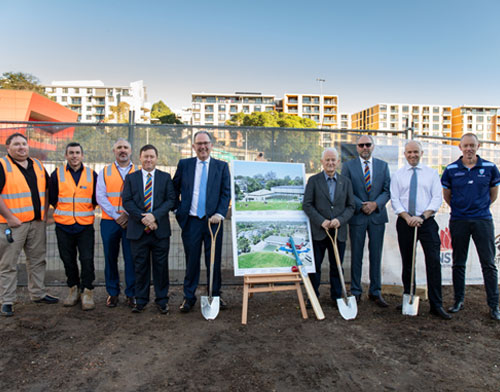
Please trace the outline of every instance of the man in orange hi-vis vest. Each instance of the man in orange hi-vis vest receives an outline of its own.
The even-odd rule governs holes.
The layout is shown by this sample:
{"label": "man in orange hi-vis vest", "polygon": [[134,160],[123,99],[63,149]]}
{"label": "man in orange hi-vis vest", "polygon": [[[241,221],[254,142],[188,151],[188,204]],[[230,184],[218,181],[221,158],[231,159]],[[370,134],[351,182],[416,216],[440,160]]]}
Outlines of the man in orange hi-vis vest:
{"label": "man in orange hi-vis vest", "polygon": [[[65,156],[67,163],[59,167],[52,173],[49,193],[50,203],[54,208],[54,220],[56,224],[56,231],[59,253],[64,265],[69,293],[64,302],[64,306],[76,306],[81,296],[82,310],[91,310],[95,308],[93,297],[93,282],[95,278],[94,269],[94,210],[97,204],[95,194],[97,175],[92,169],[82,164],[84,155],[82,146],[78,143],[72,142],[66,146]],[[81,268],[80,274],[77,259],[78,252]]]}
{"label": "man in orange hi-vis vest", "polygon": [[22,133],[15,133],[7,137],[6,144],[8,155],[0,159],[0,302],[2,303],[0,315],[5,316],[13,316],[14,312],[13,305],[16,300],[17,272],[17,265],[19,254],[23,248],[25,253],[28,277],[28,288],[31,299],[35,302],[51,304],[57,303],[58,299],[47,294],[44,283],[46,262],[46,223],[45,216],[47,205],[46,195],[48,180],[47,172],[39,160],[29,157],[29,150],[27,138]]}
{"label": "man in orange hi-vis vest", "polygon": [[115,161],[101,170],[98,176],[96,198],[102,210],[102,217],[100,225],[105,259],[105,273],[106,289],[108,294],[106,306],[112,308],[117,306],[120,292],[120,277],[118,267],[118,259],[121,241],[124,263],[125,281],[126,285],[125,292],[128,306],[133,308],[135,304],[135,276],[134,265],[131,252],[130,241],[126,238],[128,219],[128,215],[123,208],[121,194],[126,175],[135,171],[136,167],[131,161],[131,145],[126,139],[119,139],[114,143],[113,150]]}

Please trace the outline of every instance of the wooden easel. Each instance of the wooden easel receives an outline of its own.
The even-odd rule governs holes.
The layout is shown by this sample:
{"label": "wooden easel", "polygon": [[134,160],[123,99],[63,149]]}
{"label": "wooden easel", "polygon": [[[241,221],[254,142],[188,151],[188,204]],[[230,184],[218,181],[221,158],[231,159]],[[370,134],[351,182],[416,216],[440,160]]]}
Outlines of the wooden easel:
{"label": "wooden easel", "polygon": [[[243,299],[242,310],[242,324],[246,325],[247,323],[248,302],[249,296],[251,297],[253,293],[262,292],[271,292],[296,290],[303,319],[308,318],[306,309],[300,284],[301,282],[300,272],[292,272],[291,273],[263,274],[245,275],[244,278]],[[294,283],[287,285],[274,285],[277,283]],[[253,287],[257,285],[260,287]]]}

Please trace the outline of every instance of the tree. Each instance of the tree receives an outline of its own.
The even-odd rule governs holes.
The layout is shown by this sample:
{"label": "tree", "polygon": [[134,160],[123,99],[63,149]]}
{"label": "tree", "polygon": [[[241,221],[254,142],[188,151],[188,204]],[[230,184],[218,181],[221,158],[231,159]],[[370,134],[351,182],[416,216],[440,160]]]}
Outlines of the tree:
{"label": "tree", "polygon": [[[266,157],[275,161],[287,161],[291,160],[305,163],[308,170],[315,170],[319,165],[319,158],[321,151],[321,147],[319,144],[319,133],[296,130],[272,130],[268,131],[260,130],[249,130],[248,137],[248,149],[256,151],[263,152]],[[232,126],[252,127],[293,128],[297,129],[317,128],[317,124],[313,121],[309,119],[303,118],[286,113],[270,112],[254,112],[250,114],[238,113],[225,123]]]}
{"label": "tree", "polygon": [[0,79],[0,88],[3,89],[20,90],[33,91],[44,96],[47,96],[45,92],[44,87],[40,84],[40,80],[38,78],[31,74],[19,72],[16,73],[12,72],[5,72]]}
{"label": "tree", "polygon": [[122,123],[128,123],[130,107],[131,106],[127,103],[122,101],[118,105],[114,106],[110,106],[110,109],[112,113],[103,121],[107,123],[109,122]]}
{"label": "tree", "polygon": [[152,105],[151,118],[155,118],[159,119],[161,124],[182,124],[182,123],[165,103],[161,100]]}

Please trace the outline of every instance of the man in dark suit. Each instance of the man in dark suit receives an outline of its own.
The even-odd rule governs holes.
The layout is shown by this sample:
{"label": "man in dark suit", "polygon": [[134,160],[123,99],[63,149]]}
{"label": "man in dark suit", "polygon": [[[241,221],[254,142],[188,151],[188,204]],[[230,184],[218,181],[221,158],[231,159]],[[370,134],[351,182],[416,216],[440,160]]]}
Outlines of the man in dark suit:
{"label": "man in dark suit", "polygon": [[381,262],[385,225],[388,221],[386,205],[390,198],[390,175],[388,166],[386,162],[372,157],[372,153],[374,149],[374,141],[371,136],[360,136],[357,142],[357,150],[359,157],[345,163],[341,173],[351,180],[356,204],[354,215],[349,222],[349,230],[351,245],[351,292],[359,302],[361,298],[362,290],[361,280],[363,255],[366,233],[368,231],[369,241],[370,277],[369,298],[381,307],[387,307],[388,305],[381,295]]}
{"label": "man in dark suit", "polygon": [[332,243],[326,233],[325,228],[334,236],[332,229],[338,229],[337,244],[342,264],[345,248],[345,242],[347,238],[347,223],[353,214],[355,205],[351,182],[348,178],[336,173],[336,168],[339,161],[337,149],[333,148],[326,148],[323,153],[321,160],[323,167],[323,171],[309,178],[305,191],[303,202],[303,209],[310,219],[313,241],[313,248],[315,261],[316,273],[309,275],[317,296],[319,296],[319,288],[321,280],[321,266],[326,250],[328,249],[330,268],[331,299],[335,302],[337,298],[342,298],[342,289],[336,264]]}
{"label": "man in dark suit", "polygon": [[[220,296],[221,280],[221,259],[223,228],[222,221],[227,213],[230,199],[230,183],[228,163],[209,157],[213,146],[211,137],[205,130],[195,133],[192,149],[196,152],[196,157],[180,160],[173,180],[177,198],[176,218],[182,230],[182,238],[186,259],[186,273],[184,281],[184,300],[180,308],[181,312],[186,313],[190,311],[196,302],[196,290],[199,282],[201,250],[204,243],[205,263],[207,267],[207,281],[209,276],[211,241],[208,224],[209,221],[214,232],[220,221],[221,227],[216,242],[214,273],[213,278],[213,296]],[[221,310],[228,305],[220,298]]]}
{"label": "man in dark suit", "polygon": [[135,287],[136,303],[132,311],[138,313],[142,312],[149,301],[151,266],[152,262],[154,288],[155,292],[155,303],[162,314],[168,313],[168,297],[169,281],[168,260],[170,229],[169,212],[175,205],[175,192],[170,175],[156,168],[158,153],[157,149],[152,145],[144,145],[140,151],[140,160],[142,169],[134,172],[126,176],[122,196],[123,206],[129,215],[127,230],[127,237],[131,242],[131,250],[134,263],[136,280]]}

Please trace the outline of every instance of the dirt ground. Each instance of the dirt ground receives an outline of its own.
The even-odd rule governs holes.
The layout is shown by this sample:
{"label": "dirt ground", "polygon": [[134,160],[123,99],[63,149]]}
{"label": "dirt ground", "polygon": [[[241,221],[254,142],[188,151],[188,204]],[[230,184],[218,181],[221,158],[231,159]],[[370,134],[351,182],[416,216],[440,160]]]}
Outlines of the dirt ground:
{"label": "dirt ground", "polygon": [[[301,318],[296,295],[292,292],[256,294],[250,301],[248,326],[241,325],[242,286],[223,287],[230,308],[221,312],[215,321],[208,322],[201,315],[199,307],[189,314],[179,314],[178,307],[182,299],[181,286],[173,286],[170,297],[170,315],[160,315],[151,303],[142,314],[132,314],[122,301],[116,309],[105,308],[105,289],[100,287],[96,289],[97,309],[85,313],[78,308],[64,308],[61,304],[47,305],[30,303],[25,288],[18,288],[19,298],[14,317],[1,319],[0,391],[160,391],[304,391],[309,390],[380,391],[500,391],[500,323],[490,320],[483,287],[467,287],[466,308],[448,322],[429,315],[427,302],[422,301],[418,317],[404,317],[394,309],[402,300],[395,296],[385,296],[392,306],[387,309],[379,308],[365,298],[360,302],[358,317],[353,321],[344,321],[327,297],[327,287],[323,287],[321,300],[326,317],[324,321],[317,321],[310,309],[307,321]],[[452,303],[452,288],[444,287],[445,306]],[[66,292],[65,288],[57,287],[49,290],[62,298]]]}

